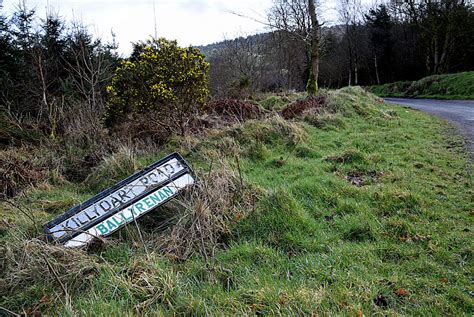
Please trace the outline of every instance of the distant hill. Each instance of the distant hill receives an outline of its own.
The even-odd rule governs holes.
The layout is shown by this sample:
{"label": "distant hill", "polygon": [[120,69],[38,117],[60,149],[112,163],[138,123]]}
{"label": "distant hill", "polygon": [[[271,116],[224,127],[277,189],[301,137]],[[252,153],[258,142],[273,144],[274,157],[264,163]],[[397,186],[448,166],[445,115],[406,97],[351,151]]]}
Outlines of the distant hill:
{"label": "distant hill", "polygon": [[[274,39],[281,33],[282,36],[284,32],[280,31],[274,31],[272,32],[268,32],[262,33],[246,36],[242,36],[232,39],[228,39],[218,42],[213,43],[206,45],[201,46],[197,46],[204,54],[206,56],[212,56],[216,52],[224,48],[228,44],[232,42],[245,42],[253,44],[258,43],[266,42]],[[342,37],[344,33],[343,25],[333,25],[335,26],[325,27],[322,30],[323,36],[330,32],[338,37]]]}

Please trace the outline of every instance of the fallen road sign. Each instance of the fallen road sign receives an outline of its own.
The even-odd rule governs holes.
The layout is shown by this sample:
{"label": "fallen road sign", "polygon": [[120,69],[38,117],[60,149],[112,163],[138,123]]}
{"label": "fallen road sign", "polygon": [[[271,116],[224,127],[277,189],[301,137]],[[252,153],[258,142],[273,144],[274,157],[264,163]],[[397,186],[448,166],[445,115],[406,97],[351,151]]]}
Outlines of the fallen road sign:
{"label": "fallen road sign", "polygon": [[132,175],[113,186],[105,190],[86,201],[74,207],[62,215],[46,224],[44,228],[45,232],[50,239],[57,241],[68,247],[78,247],[86,245],[96,237],[104,237],[109,235],[173,198],[182,190],[188,186],[194,184],[194,178],[192,170],[185,160],[177,153],[173,153]]}

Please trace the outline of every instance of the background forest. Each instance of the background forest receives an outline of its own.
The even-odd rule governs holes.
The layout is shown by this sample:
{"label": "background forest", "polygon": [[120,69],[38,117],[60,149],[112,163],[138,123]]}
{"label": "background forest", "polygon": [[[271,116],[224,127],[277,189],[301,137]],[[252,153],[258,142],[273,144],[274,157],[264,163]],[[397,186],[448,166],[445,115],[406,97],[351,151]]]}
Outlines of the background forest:
{"label": "background forest", "polygon": [[[474,70],[474,12],[470,1],[415,1],[383,3],[366,9],[359,1],[344,0],[339,4],[337,25],[327,26],[323,23],[321,28],[319,85],[323,87],[338,88],[349,85],[373,85],[405,80],[415,80],[430,75]],[[35,11],[23,5],[8,17],[3,11],[0,17],[0,76],[1,84],[0,104],[16,115],[30,115],[49,124],[52,135],[57,133],[59,117],[72,108],[79,107],[100,114],[103,109],[105,90],[121,58],[116,54],[116,43],[106,43],[95,37],[80,23],[64,21],[61,17],[51,14],[43,19],[35,15]],[[277,30],[272,32],[244,37],[200,47],[210,65],[210,91],[213,96],[249,95],[258,91],[304,90],[308,76],[308,54],[303,40],[298,33],[285,30]],[[268,14],[268,26],[272,27],[276,18],[271,10]],[[274,11],[282,2],[296,5],[298,1],[275,1]],[[297,19],[305,14],[301,12],[288,19]]]}
{"label": "background forest", "polygon": [[[321,30],[319,83],[320,87],[337,88],[349,85],[361,85],[366,86],[398,81],[416,80],[431,75],[474,70],[474,14],[472,4],[467,1],[411,1],[383,3],[366,9],[359,1],[342,0],[339,6],[339,17],[337,25],[331,26],[322,25]],[[236,88],[248,87],[252,91],[269,91],[291,89],[299,91],[304,90],[308,74],[308,55],[301,37],[285,30],[234,39],[206,46],[201,48],[211,63],[211,91],[216,94],[234,92]],[[279,3],[289,3],[296,6],[297,1],[275,1]],[[303,18],[304,14],[298,14],[290,19]],[[273,26],[271,13],[268,25]]]}

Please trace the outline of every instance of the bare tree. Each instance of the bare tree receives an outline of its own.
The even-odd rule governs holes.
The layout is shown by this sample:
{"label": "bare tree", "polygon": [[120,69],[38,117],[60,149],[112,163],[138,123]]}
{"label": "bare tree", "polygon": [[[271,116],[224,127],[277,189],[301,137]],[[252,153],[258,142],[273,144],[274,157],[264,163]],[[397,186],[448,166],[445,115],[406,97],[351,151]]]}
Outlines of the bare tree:
{"label": "bare tree", "polygon": [[426,69],[428,74],[438,74],[446,72],[448,69],[449,56],[453,53],[453,47],[455,47],[457,37],[464,34],[466,27],[461,21],[468,21],[469,12],[472,12],[472,1],[466,0],[440,0],[436,1],[432,0],[395,0],[394,4],[400,11],[404,15],[409,19],[411,23],[417,26],[421,32],[422,39],[424,40],[426,49]]}
{"label": "bare tree", "polygon": [[339,19],[345,27],[345,37],[347,48],[347,55],[349,63],[348,72],[348,83],[349,87],[353,83],[352,79],[354,78],[354,84],[359,85],[359,56],[357,48],[360,43],[356,46],[357,34],[361,20],[362,13],[361,12],[362,5],[360,0],[340,0],[339,7]]}
{"label": "bare tree", "polygon": [[323,25],[319,23],[316,8],[316,4],[314,0],[274,0],[273,5],[268,14],[268,25],[274,29],[286,32],[291,36],[301,40],[304,44],[308,55],[309,65],[309,76],[306,88],[308,94],[313,95],[317,93],[318,89],[317,83],[319,71],[319,49],[321,37],[320,29]]}
{"label": "bare tree", "polygon": [[82,97],[87,103],[91,111],[97,111],[101,112],[103,109],[103,102],[101,93],[104,83],[108,82],[112,76],[112,68],[111,59],[106,57],[111,51],[101,43],[96,41],[92,41],[91,37],[87,32],[86,28],[78,24],[74,24],[70,39],[70,54],[69,59],[66,63],[71,74],[72,81],[75,87]]}
{"label": "bare tree", "polygon": [[261,76],[262,50],[262,45],[260,36],[257,36],[250,37],[241,37],[237,39],[226,41],[222,51],[222,56],[233,74],[233,79],[231,84],[238,94],[242,93],[244,95],[254,91],[258,88]]}

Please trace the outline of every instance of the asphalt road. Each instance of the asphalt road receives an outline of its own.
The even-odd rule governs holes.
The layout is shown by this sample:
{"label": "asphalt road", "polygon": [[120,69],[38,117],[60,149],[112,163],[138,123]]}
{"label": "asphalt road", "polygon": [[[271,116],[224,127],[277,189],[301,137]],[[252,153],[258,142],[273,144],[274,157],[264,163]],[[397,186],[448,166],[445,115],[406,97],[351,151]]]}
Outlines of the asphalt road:
{"label": "asphalt road", "polygon": [[399,104],[423,111],[440,117],[454,124],[458,129],[461,134],[465,136],[467,144],[470,149],[472,157],[474,154],[474,100],[443,100],[421,99],[393,98],[385,98],[386,103]]}

